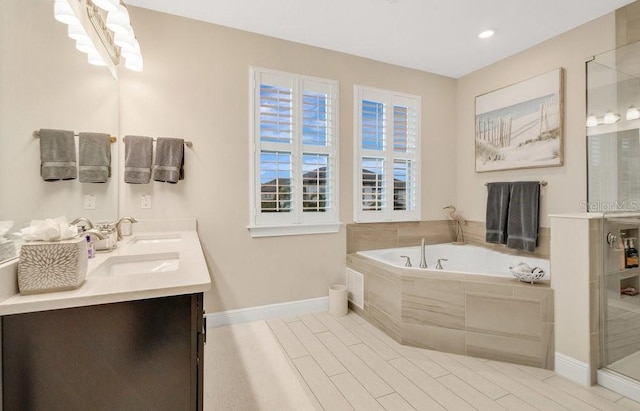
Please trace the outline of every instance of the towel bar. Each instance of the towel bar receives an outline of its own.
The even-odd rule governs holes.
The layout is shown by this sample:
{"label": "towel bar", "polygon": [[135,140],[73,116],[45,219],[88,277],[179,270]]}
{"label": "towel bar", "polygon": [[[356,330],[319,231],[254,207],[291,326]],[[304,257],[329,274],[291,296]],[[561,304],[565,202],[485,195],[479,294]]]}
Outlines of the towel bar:
{"label": "towel bar", "polygon": [[[111,143],[115,143],[117,141],[117,137],[115,136],[110,136],[110,141]],[[35,131],[34,130],[33,135],[36,138],[40,138],[39,131]],[[74,137],[79,137],[79,135],[78,133],[74,133]]]}
{"label": "towel bar", "polygon": [[[547,186],[548,184],[548,182],[543,180],[544,181],[540,181],[539,184],[541,186]],[[486,183],[484,185],[486,186],[490,183]]]}
{"label": "towel bar", "polygon": [[[184,145],[188,147],[192,147],[193,143],[191,141],[185,140],[184,143]],[[154,143],[158,141],[155,138],[154,137],[153,140]],[[126,139],[123,139],[123,141],[126,141]]]}

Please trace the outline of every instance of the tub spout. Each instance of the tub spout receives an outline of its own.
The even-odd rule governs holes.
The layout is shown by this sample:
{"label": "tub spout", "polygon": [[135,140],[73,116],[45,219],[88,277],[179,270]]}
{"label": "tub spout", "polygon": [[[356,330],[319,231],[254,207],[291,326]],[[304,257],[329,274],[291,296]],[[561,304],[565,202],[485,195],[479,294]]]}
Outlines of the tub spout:
{"label": "tub spout", "polygon": [[421,241],[421,260],[419,266],[421,268],[427,269],[427,264],[425,254],[425,240],[424,237]]}

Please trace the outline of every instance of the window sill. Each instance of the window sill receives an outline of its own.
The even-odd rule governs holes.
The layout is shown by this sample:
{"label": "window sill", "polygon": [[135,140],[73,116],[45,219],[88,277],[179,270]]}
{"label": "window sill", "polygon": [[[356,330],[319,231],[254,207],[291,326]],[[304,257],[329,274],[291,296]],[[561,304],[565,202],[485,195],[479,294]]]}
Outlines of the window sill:
{"label": "window sill", "polygon": [[323,223],[299,224],[263,226],[248,226],[252,238],[266,237],[285,236],[299,235],[322,234],[335,233],[339,232],[342,223],[338,222],[336,223]]}

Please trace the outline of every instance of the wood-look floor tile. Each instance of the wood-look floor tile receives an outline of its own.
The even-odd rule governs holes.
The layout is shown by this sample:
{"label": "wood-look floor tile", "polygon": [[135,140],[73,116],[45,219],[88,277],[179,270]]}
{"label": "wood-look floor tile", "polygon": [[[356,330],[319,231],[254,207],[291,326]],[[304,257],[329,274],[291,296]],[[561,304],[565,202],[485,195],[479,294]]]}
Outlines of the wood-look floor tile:
{"label": "wood-look floor tile", "polygon": [[358,381],[351,373],[344,373],[331,377],[331,380],[356,411],[381,411],[384,409],[376,400]]}
{"label": "wood-look floor tile", "polygon": [[418,410],[426,410],[430,411],[439,410],[445,410],[445,409],[387,362],[380,357],[367,346],[364,344],[358,344],[350,347],[351,350],[367,364],[383,379],[412,406]]}
{"label": "wood-look floor tile", "polygon": [[378,402],[383,406],[386,411],[413,411],[417,410],[413,407],[397,393],[394,393],[383,397],[378,398]]}
{"label": "wood-look floor tile", "polygon": [[368,324],[367,320],[362,317],[358,314],[353,311],[349,311],[348,315],[347,316],[353,320],[358,324],[361,325]]}
{"label": "wood-look floor tile", "polygon": [[615,411],[621,411],[625,410],[625,407],[614,403],[615,401],[605,399],[594,391],[589,388],[581,386],[560,376],[555,376],[543,381],[546,383],[576,398],[578,398],[582,401],[598,409],[605,409]]}
{"label": "wood-look floor tile", "polygon": [[[579,411],[596,411],[596,408],[577,398],[569,394],[546,382],[546,380],[542,381],[532,376],[521,371],[510,364],[495,362],[491,361],[488,365],[502,372],[527,386],[532,390],[570,410]],[[611,410],[616,409],[617,405],[611,404]]]}
{"label": "wood-look floor tile", "polygon": [[313,313],[308,313],[310,314],[300,315],[299,318],[312,333],[318,333],[327,331],[327,328],[317,319]]}
{"label": "wood-look floor tile", "polygon": [[339,323],[336,321],[335,317],[333,317],[327,312],[320,312],[314,314],[327,329],[328,329],[346,345],[350,345],[357,344],[361,342],[361,340]]}
{"label": "wood-look floor tile", "polygon": [[280,319],[275,319],[271,320],[268,320],[267,323],[275,335],[289,357],[293,359],[309,355],[308,351],[304,347],[288,327],[284,321]]}
{"label": "wood-look floor tile", "polygon": [[384,359],[389,360],[402,356],[396,351],[383,342],[369,331],[365,329],[359,324],[354,321],[351,316],[344,316],[342,317],[336,317],[336,319],[339,323],[352,332],[352,333]]}
{"label": "wood-look floor tile", "polygon": [[300,373],[313,392],[317,399],[325,410],[353,410],[353,408],[319,366],[311,356],[298,358],[293,360]]}
{"label": "wood-look floor tile", "polygon": [[495,401],[506,409],[510,411],[536,411],[537,409],[531,406],[523,401],[517,397],[510,394]]}
{"label": "wood-look floor tile", "polygon": [[328,376],[331,376],[346,372],[344,367],[334,356],[302,322],[294,322],[288,324],[289,327],[322,369]]}
{"label": "wood-look floor tile", "polygon": [[401,350],[403,357],[409,360],[423,371],[427,373],[430,377],[436,378],[445,375],[449,373],[449,371],[445,369],[435,362],[421,353],[424,349],[406,346]]}
{"label": "wood-look floor tile", "polygon": [[387,395],[393,392],[393,389],[386,383],[367,365],[346,346],[340,341],[330,332],[315,334],[329,350],[343,365],[364,387],[374,398]]}
{"label": "wood-look floor tile", "polygon": [[622,398],[615,403],[625,408],[630,411],[640,411],[640,403],[637,402],[625,397]]}
{"label": "wood-look floor tile", "polygon": [[533,407],[540,410],[549,411],[561,411],[567,409],[559,404],[533,391],[528,387],[499,371],[487,365],[490,361],[483,361],[479,359],[468,357],[464,358],[456,357],[457,360],[464,361],[466,366],[517,397]]}
{"label": "wood-look floor tile", "polygon": [[429,395],[447,410],[466,411],[472,411],[476,409],[467,403],[454,393],[449,390],[432,377],[428,375],[406,358],[399,358],[388,362],[392,365],[406,377]]}
{"label": "wood-look floor tile", "polygon": [[494,400],[502,397],[508,394],[508,392],[502,388],[466,367],[459,362],[454,360],[457,356],[447,354],[439,352],[427,350],[420,350],[423,355],[437,363],[442,367],[462,380],[489,398]]}
{"label": "wood-look floor tile", "polygon": [[454,392],[462,398],[468,403],[472,404],[477,409],[481,411],[489,411],[504,410],[505,408],[501,406],[459,378],[452,374],[447,375],[439,378],[436,380],[445,386],[450,390]]}

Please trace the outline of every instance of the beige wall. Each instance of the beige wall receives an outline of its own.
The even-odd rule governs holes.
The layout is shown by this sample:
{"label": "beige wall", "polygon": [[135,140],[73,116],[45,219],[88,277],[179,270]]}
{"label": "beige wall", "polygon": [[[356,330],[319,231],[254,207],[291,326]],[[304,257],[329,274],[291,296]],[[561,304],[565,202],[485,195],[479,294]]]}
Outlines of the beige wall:
{"label": "beige wall", "polygon": [[[414,94],[422,96],[423,180],[422,209],[424,220],[439,220],[443,218],[441,208],[452,202],[455,196],[455,80],[352,56],[137,8],[131,8],[132,20],[143,51],[145,66],[143,73],[120,71],[120,125],[122,135],[133,134],[182,137],[193,141],[193,149],[187,149],[184,181],[176,185],[156,183],[138,186],[120,184],[120,213],[142,218],[195,216],[198,220],[198,229],[213,281],[213,290],[206,297],[206,310],[211,312],[326,296],[328,284],[344,281],[346,234],[344,227],[336,234],[252,239],[246,227],[249,223],[249,69],[250,65],[338,80],[340,97],[340,220],[345,224],[353,221],[353,85],[358,84]],[[153,209],[140,209],[141,193],[152,194]]]}
{"label": "beige wall", "polygon": [[[113,179],[106,184],[81,184],[79,180],[44,182],[40,176],[40,162],[39,141],[31,135],[35,129],[49,128],[110,133],[116,136],[118,131],[118,84],[105,68],[87,65],[86,55],[78,52],[73,41],[67,37],[67,27],[53,19],[53,3],[48,0],[2,0],[0,7],[0,220],[14,220],[16,230],[31,220],[64,216],[70,219],[83,215],[93,220],[108,220],[117,217],[118,161],[116,146],[112,146]],[[95,210],[83,210],[83,198],[84,194],[95,194],[97,203]]]}
{"label": "beige wall", "polygon": [[[586,184],[585,93],[585,60],[591,56],[615,48],[615,17],[613,13],[607,15],[457,80],[457,124],[456,155],[457,163],[456,202],[459,212],[469,220],[485,221],[486,205],[486,188],[483,184],[491,181],[546,180],[550,183],[541,190],[541,226],[549,227],[548,213],[580,212],[580,201],[586,200]],[[474,152],[474,108],[475,96],[521,81],[552,70],[559,67],[565,67],[565,90],[564,165],[560,167],[480,173],[475,173]]]}

